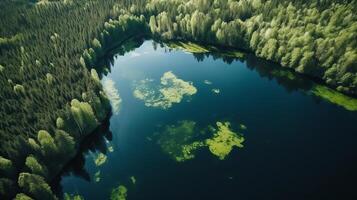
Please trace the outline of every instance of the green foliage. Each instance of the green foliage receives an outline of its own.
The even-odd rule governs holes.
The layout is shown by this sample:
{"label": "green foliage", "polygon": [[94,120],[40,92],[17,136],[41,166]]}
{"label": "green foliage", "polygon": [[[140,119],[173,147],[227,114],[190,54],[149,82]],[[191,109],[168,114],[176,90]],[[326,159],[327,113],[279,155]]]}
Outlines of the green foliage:
{"label": "green foliage", "polygon": [[14,200],[34,200],[32,198],[22,193],[18,194],[17,194]]}
{"label": "green foliage", "polygon": [[64,120],[60,117],[59,116],[56,120],[56,127],[59,129],[64,129],[65,128],[65,124]]}
{"label": "green foliage", "polygon": [[44,177],[48,176],[47,175],[47,169],[39,163],[38,162],[36,158],[32,155],[30,155],[26,158],[25,165],[30,169],[31,173],[43,176]]}
{"label": "green foliage", "polygon": [[[99,49],[99,43],[102,49],[107,48],[101,35],[105,21],[110,18],[117,19],[120,14],[119,10],[113,10],[113,6],[119,3],[115,0],[99,1],[91,1],[77,0],[70,3],[62,1],[40,5],[29,4],[25,1],[1,1],[0,24],[0,55],[1,65],[0,80],[1,86],[0,99],[0,121],[0,155],[4,157],[14,157],[15,164],[20,168],[25,164],[24,159],[27,155],[23,143],[28,144],[28,138],[36,138],[39,129],[53,131],[57,128],[55,122],[58,117],[63,117],[66,126],[71,128],[70,109],[67,105],[70,99],[80,98],[82,93],[90,91],[99,96],[100,88],[87,69],[81,66],[80,58],[84,50],[90,48]],[[76,131],[68,132],[71,136],[76,136]],[[31,141],[32,146],[36,150],[35,143]]]}
{"label": "green foliage", "polygon": [[101,91],[99,94],[100,95],[97,95],[91,92],[86,93],[86,99],[85,99],[88,103],[89,101],[92,108],[98,121],[101,121],[105,119],[108,115],[108,110],[110,110],[110,103],[108,97],[105,93]]}
{"label": "green foliage", "polygon": [[119,185],[117,188],[113,189],[111,193],[110,200],[126,200],[127,196],[127,191],[128,191],[126,187],[123,185]]}
{"label": "green foliage", "polygon": [[38,175],[27,173],[20,173],[18,180],[18,184],[21,189],[32,196],[37,199],[49,199],[47,200],[57,199],[52,192],[50,186],[45,182],[44,178]]}
{"label": "green foliage", "polygon": [[[357,94],[357,85],[355,81],[357,76],[357,42],[356,38],[357,24],[357,15],[353,15],[356,11],[356,1],[338,1],[334,0],[324,1],[315,0],[309,1],[301,1],[255,0],[249,1],[245,0],[235,1],[211,0],[202,1],[190,0],[163,1],[147,0],[146,8],[150,30],[155,37],[167,40],[184,40],[209,43],[238,48],[253,52],[258,56],[279,63],[283,66],[293,68],[295,71],[322,79],[328,84],[339,89],[340,91],[351,94]],[[334,73],[329,69],[334,68]]]}
{"label": "green foliage", "polygon": [[322,98],[331,103],[341,106],[350,111],[357,111],[357,99],[344,95],[333,90],[325,86],[317,85],[313,87],[311,91],[314,95]]}
{"label": "green foliage", "polygon": [[13,188],[16,187],[16,183],[12,180],[8,178],[6,178],[0,177],[0,196],[5,199],[10,199],[13,194],[14,196],[13,192]]}
{"label": "green foliage", "polygon": [[56,157],[59,158],[63,157],[63,159],[74,156],[76,152],[75,151],[75,143],[73,137],[72,138],[69,134],[62,130],[56,130],[55,133],[55,138],[57,149],[57,154],[60,154]]}
{"label": "green foliage", "polygon": [[37,143],[33,138],[29,138],[28,141],[28,143],[31,149],[36,152],[40,151],[40,147]]}
{"label": "green foliage", "polygon": [[48,84],[52,84],[54,80],[53,75],[49,73],[46,74],[46,79]]}
{"label": "green foliage", "polygon": [[90,132],[94,130],[98,124],[98,122],[94,114],[94,112],[90,104],[86,102],[81,102],[74,98],[71,102],[71,111],[73,118],[75,121],[82,135]]}
{"label": "green foliage", "polygon": [[16,84],[13,88],[14,92],[17,94],[24,94],[25,92],[25,90],[23,86],[19,84]]}
{"label": "green foliage", "polygon": [[12,161],[1,156],[0,157],[0,175],[12,175],[10,174],[14,171]]}
{"label": "green foliage", "polygon": [[[0,118],[0,158],[11,158],[11,164],[21,169],[26,164],[31,170],[38,171],[41,162],[47,169],[49,174],[57,170],[75,152],[75,148],[81,138],[93,130],[107,115],[110,106],[108,98],[102,91],[98,72],[89,69],[94,67],[107,50],[135,35],[151,32],[153,36],[163,39],[183,40],[239,48],[253,52],[259,56],[295,70],[322,79],[329,85],[349,94],[357,94],[357,45],[356,34],[357,28],[356,1],[324,0],[303,1],[299,0],[270,1],[262,0],[178,0],[172,1],[142,0],[130,1],[104,0],[87,1],[83,0],[69,1],[65,0],[52,3],[29,4],[25,1],[1,1],[0,24],[0,81],[1,85]],[[46,197],[48,191],[40,176],[30,174],[22,175],[22,187],[26,194],[37,199],[52,199]],[[314,88],[313,93],[350,110],[355,109],[351,100],[334,94],[329,90]],[[13,190],[18,190],[11,179],[0,178],[0,193],[13,194]],[[193,52],[208,50],[195,45],[180,45]],[[0,159],[3,163],[0,167],[1,175],[7,173],[8,160]],[[34,156],[25,161],[29,149]],[[44,196],[39,196],[38,190],[46,191]],[[28,180],[40,183],[32,186]],[[191,147],[187,146],[186,150],[191,151]]]}
{"label": "green foliage", "polygon": [[48,132],[44,130],[40,130],[38,133],[38,135],[37,140],[39,141],[41,149],[43,156],[48,157],[54,156],[56,154],[57,148],[53,138]]}
{"label": "green foliage", "polygon": [[95,69],[91,69],[91,75],[94,80],[99,84],[100,83],[100,79],[96,70]]}
{"label": "green foliage", "polygon": [[100,42],[96,37],[92,42],[92,45],[97,55],[102,55],[103,51],[102,53],[102,46]]}

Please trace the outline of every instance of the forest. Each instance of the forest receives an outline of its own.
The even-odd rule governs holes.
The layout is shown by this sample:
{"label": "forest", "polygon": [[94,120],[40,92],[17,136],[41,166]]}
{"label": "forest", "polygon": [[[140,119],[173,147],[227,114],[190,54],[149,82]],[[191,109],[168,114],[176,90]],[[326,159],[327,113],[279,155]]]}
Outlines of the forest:
{"label": "forest", "polygon": [[6,199],[14,198],[21,199],[35,198],[56,199],[50,188],[48,183],[76,153],[80,142],[100,124],[110,114],[110,105],[99,81],[99,75],[93,67],[99,58],[104,55],[107,48],[111,48],[112,41],[119,42],[124,40],[139,31],[145,30],[144,18],[129,15],[116,1],[73,1],[33,2],[21,1],[1,1],[0,40],[0,74],[1,88],[0,97],[1,101],[0,112],[1,118],[0,127],[0,196]]}
{"label": "forest", "polygon": [[[230,0],[197,0],[187,1],[183,0],[165,1],[151,0],[145,7],[146,16],[150,16],[149,23],[151,32],[156,36],[166,40],[186,40],[209,44],[233,47],[252,52],[257,56],[280,64],[284,67],[290,68],[299,73],[306,74],[324,81],[328,85],[335,88],[339,91],[350,94],[357,94],[357,18],[355,14],[357,1],[339,1],[327,0],[301,1],[249,0],[234,1]],[[134,5],[130,8],[136,13],[141,13],[143,8],[139,8]]]}
{"label": "forest", "polygon": [[57,199],[48,184],[68,161],[75,156],[82,140],[94,130],[110,115],[110,103],[100,83],[102,69],[97,66],[108,51],[131,37],[148,35],[160,41],[188,41],[225,48],[235,48],[249,53],[315,79],[339,91],[353,96],[357,95],[357,1],[355,0],[196,0],[54,0],[50,1],[22,0],[2,0],[0,4],[0,87],[0,196],[6,199]]}

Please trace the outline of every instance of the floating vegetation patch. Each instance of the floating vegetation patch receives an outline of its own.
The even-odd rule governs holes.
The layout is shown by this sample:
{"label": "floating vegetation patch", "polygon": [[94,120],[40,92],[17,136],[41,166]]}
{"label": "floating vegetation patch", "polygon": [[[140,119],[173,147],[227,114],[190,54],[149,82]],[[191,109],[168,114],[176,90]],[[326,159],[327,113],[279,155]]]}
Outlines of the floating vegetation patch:
{"label": "floating vegetation patch", "polygon": [[99,182],[101,179],[101,171],[100,170],[98,171],[94,174],[94,178],[95,182]]}
{"label": "floating vegetation patch", "polygon": [[216,94],[219,94],[220,93],[220,89],[212,89],[212,92]]}
{"label": "floating vegetation patch", "polygon": [[136,182],[136,178],[133,176],[131,176],[130,179],[133,185],[134,184],[135,186]]}
{"label": "floating vegetation patch", "polygon": [[246,130],[247,128],[244,124],[240,124],[240,129],[242,130]]}
{"label": "floating vegetation patch", "polygon": [[107,160],[107,156],[105,154],[101,153],[97,154],[99,155],[94,159],[94,162],[96,166],[100,166],[104,164]]}
{"label": "floating vegetation patch", "polygon": [[128,191],[126,187],[123,185],[119,185],[117,188],[113,189],[111,193],[110,200],[126,200],[127,196],[127,191]]}
{"label": "floating vegetation patch", "polygon": [[109,152],[113,152],[114,150],[113,146],[108,146],[108,150]]}
{"label": "floating vegetation patch", "polygon": [[80,195],[77,194],[77,195],[70,194],[66,193],[64,193],[64,198],[62,199],[67,200],[84,200],[84,198]]}
{"label": "floating vegetation patch", "polygon": [[111,79],[107,78],[103,80],[103,89],[106,94],[108,97],[110,101],[113,111],[114,114],[118,114],[119,113],[121,101],[122,101],[119,95],[119,93],[115,86],[115,82]]}
{"label": "floating vegetation patch", "polygon": [[[195,158],[195,154],[197,150],[204,147],[208,147],[211,153],[217,157],[222,160],[230,153],[235,146],[241,148],[243,147],[244,138],[241,134],[233,132],[230,126],[229,122],[216,122],[217,128],[209,125],[209,128],[199,130],[196,126],[196,122],[184,120],[185,121],[180,121],[175,125],[167,125],[161,133],[159,133],[159,137],[157,141],[164,153],[168,154],[171,158],[178,162],[183,162]],[[247,128],[243,125],[239,125],[241,130],[245,130]]]}
{"label": "floating vegetation patch", "polygon": [[231,130],[229,122],[218,122],[216,123],[217,129],[213,127],[214,134],[213,138],[209,139],[206,140],[206,144],[207,144],[212,154],[216,155],[219,159],[223,160],[232,150],[234,146],[241,148],[243,147],[244,137],[239,135]]}
{"label": "floating vegetation patch", "polygon": [[169,125],[165,126],[164,131],[159,134],[159,138],[157,142],[161,147],[162,150],[172,158],[178,162],[182,162],[194,158],[194,151],[203,143],[198,141],[196,129],[195,131],[196,122],[184,120],[185,121],[180,121],[175,125]]}
{"label": "floating vegetation patch", "polygon": [[190,42],[184,42],[178,41],[180,42],[171,42],[167,43],[167,46],[173,49],[180,49],[187,52],[192,53],[206,53],[210,52],[210,49],[201,45]]}
{"label": "floating vegetation patch", "polygon": [[197,90],[190,81],[188,82],[178,78],[170,71],[164,73],[160,80],[160,84],[158,85],[155,84],[154,80],[150,79],[145,79],[138,82],[138,84],[135,84],[135,88],[133,93],[134,97],[144,101],[146,106],[151,107],[157,107],[163,109],[167,109],[171,107],[175,103],[180,103],[185,96],[191,96],[195,94]]}
{"label": "floating vegetation patch", "polygon": [[350,97],[336,91],[325,86],[319,85],[315,85],[311,90],[312,94],[321,98],[329,102],[340,106],[350,111],[357,111],[357,99]]}

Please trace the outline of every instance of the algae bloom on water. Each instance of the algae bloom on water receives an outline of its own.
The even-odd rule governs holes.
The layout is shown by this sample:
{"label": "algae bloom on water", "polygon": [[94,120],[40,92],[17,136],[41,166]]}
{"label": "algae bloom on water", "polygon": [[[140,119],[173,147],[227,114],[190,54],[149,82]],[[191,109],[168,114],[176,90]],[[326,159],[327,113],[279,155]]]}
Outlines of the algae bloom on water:
{"label": "algae bloom on water", "polygon": [[99,182],[101,179],[101,171],[100,170],[98,171],[94,174],[94,178],[95,182]]}
{"label": "algae bloom on water", "polygon": [[131,175],[130,180],[132,183],[133,184],[135,185],[136,183],[136,179],[133,175],[132,177]]}
{"label": "algae bloom on water", "polygon": [[334,104],[338,105],[350,111],[357,111],[357,99],[350,97],[336,91],[325,86],[319,85],[315,85],[312,89],[311,91],[314,95],[326,100],[327,101]]}
{"label": "algae bloom on water", "polygon": [[217,129],[213,128],[214,132],[215,132],[212,138],[206,140],[206,144],[207,144],[211,153],[219,157],[219,159],[223,160],[232,150],[234,146],[241,148],[243,147],[244,138],[236,133],[233,132],[230,127],[231,126],[229,122],[217,122],[216,125],[217,125]]}
{"label": "algae bloom on water", "polygon": [[127,196],[127,191],[128,191],[126,187],[123,185],[119,185],[117,188],[113,189],[110,196],[110,200],[126,200]]}
{"label": "algae bloom on water", "polygon": [[180,103],[185,96],[191,96],[197,93],[197,89],[193,85],[191,82],[185,81],[181,79],[177,78],[177,76],[170,71],[164,73],[160,80],[160,84],[155,84],[154,79],[146,79],[139,81],[136,85],[133,93],[134,97],[143,101],[147,107],[157,107],[163,109],[167,109],[171,107],[175,103]]}
{"label": "algae bloom on water", "polygon": [[94,160],[96,166],[100,166],[104,164],[106,162],[107,158],[107,156],[105,154],[101,153],[98,154],[98,155]]}
{"label": "algae bloom on water", "polygon": [[194,152],[200,147],[204,146],[203,142],[198,140],[197,136],[198,136],[196,128],[196,122],[192,121],[185,120],[181,121],[174,125],[169,125],[165,126],[164,130],[159,135],[158,143],[163,151],[163,152],[167,154],[177,162],[183,162],[187,160],[193,159],[195,157]]}
{"label": "algae bloom on water", "polygon": [[[165,126],[164,130],[159,135],[158,143],[161,147],[164,153],[168,154],[171,157],[178,162],[183,162],[195,158],[195,153],[200,149],[209,147],[208,148],[212,154],[216,156],[222,160],[229,155],[232,150],[234,146],[241,148],[243,147],[244,137],[239,134],[232,131],[230,122],[216,122],[217,128],[212,127],[214,126],[209,126],[208,132],[207,129],[199,130],[196,126],[196,121],[180,121],[174,125],[169,125]],[[239,126],[241,130],[246,130],[246,127],[241,124]]]}

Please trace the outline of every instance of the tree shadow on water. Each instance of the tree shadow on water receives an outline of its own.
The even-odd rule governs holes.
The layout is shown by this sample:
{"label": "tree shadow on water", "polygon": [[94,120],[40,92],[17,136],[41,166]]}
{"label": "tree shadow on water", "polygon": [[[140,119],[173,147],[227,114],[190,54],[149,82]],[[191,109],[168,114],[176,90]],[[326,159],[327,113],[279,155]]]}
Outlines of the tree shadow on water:
{"label": "tree shadow on water", "polygon": [[110,124],[110,116],[108,116],[97,129],[82,142],[79,148],[78,154],[66,165],[62,171],[51,183],[51,187],[56,195],[61,199],[63,198],[63,189],[61,183],[63,177],[68,176],[75,176],[80,178],[89,182],[91,181],[91,176],[85,168],[85,164],[86,160],[85,156],[90,152],[99,152],[107,155],[108,150],[107,145],[107,141],[112,141],[113,136],[111,131],[109,130]]}

